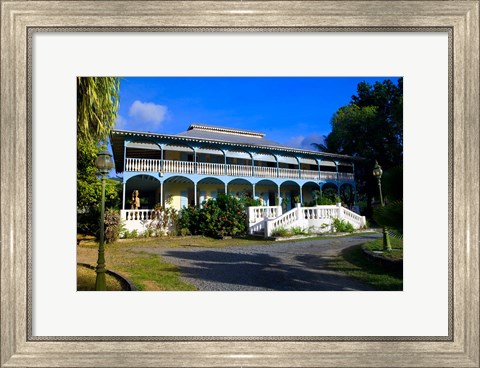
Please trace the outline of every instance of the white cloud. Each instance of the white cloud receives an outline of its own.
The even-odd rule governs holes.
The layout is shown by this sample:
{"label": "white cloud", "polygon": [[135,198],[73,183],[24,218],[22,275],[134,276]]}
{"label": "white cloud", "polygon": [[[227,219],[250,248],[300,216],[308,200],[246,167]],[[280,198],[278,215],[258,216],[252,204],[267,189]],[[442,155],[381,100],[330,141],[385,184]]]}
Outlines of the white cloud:
{"label": "white cloud", "polygon": [[127,121],[123,116],[119,115],[118,115],[116,120],[115,123],[115,128],[118,129],[124,129],[126,127],[127,123]]}
{"label": "white cloud", "polygon": [[307,150],[316,150],[314,146],[312,146],[312,143],[319,143],[323,144],[324,143],[324,139],[322,135],[315,133],[313,133],[306,136],[294,136],[290,138],[287,142],[288,145],[297,148],[299,148]]}
{"label": "white cloud", "polygon": [[129,112],[129,116],[141,122],[148,123],[152,125],[152,127],[156,128],[160,127],[161,123],[165,120],[167,112],[167,106],[157,104],[149,102],[144,102],[137,100],[130,106]]}

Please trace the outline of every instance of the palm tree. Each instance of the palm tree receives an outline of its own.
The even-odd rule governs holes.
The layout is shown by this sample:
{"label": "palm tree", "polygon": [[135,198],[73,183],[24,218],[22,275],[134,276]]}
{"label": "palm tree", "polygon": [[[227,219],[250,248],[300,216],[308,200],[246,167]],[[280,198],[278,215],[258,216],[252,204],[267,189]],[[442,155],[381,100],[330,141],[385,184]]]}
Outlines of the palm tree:
{"label": "palm tree", "polygon": [[117,115],[119,103],[119,78],[113,77],[77,77],[77,131],[78,139],[87,142],[95,142],[93,143],[105,142],[111,129],[113,128]]}

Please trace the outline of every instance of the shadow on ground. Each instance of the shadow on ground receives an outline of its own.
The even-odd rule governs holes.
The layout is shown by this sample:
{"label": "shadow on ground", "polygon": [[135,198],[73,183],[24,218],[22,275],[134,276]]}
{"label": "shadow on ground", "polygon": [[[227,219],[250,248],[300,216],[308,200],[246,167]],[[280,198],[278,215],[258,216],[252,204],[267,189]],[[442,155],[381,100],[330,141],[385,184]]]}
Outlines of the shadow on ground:
{"label": "shadow on ground", "polygon": [[372,288],[349,277],[335,272],[323,266],[329,258],[313,255],[297,255],[289,259],[287,264],[284,259],[263,253],[232,253],[211,250],[199,251],[191,251],[171,250],[166,252],[164,256],[185,260],[179,266],[183,276],[192,280],[201,280],[203,285],[207,282],[209,286],[206,290],[238,290],[234,285],[242,285],[242,290],[256,290],[261,289],[281,291],[310,291],[359,290],[373,290]]}

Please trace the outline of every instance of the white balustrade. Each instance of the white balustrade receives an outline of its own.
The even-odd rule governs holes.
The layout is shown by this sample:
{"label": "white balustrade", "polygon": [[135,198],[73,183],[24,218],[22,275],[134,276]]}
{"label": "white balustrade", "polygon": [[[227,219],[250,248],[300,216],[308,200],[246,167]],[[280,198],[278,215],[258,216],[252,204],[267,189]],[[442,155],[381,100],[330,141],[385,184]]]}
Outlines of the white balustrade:
{"label": "white balustrade", "polygon": [[164,160],[164,171],[167,172],[176,173],[193,174],[194,172],[194,163],[192,162],[184,161],[168,160]]}
{"label": "white balustrade", "polygon": [[339,180],[345,181],[348,180],[353,181],[354,179],[354,174],[352,173],[339,173]]}
{"label": "white balustrade", "polygon": [[[255,176],[260,177],[284,178],[299,179],[301,174],[301,179],[312,180],[337,180],[337,172],[321,172],[310,170],[303,170],[271,167],[255,166],[254,171]],[[222,175],[235,176],[252,176],[252,166],[227,164],[214,163],[196,162],[197,174],[214,175],[218,176]],[[125,163],[125,171],[152,172],[158,172],[162,171],[162,161],[157,159],[130,158],[126,158]],[[195,173],[195,163],[190,161],[164,160],[163,171],[171,173],[178,173],[191,174]],[[341,181],[354,181],[354,173],[339,173],[338,176]]]}
{"label": "white balustrade", "polygon": [[252,176],[252,166],[244,165],[239,165],[227,164],[227,175],[230,176]]}
{"label": "white balustrade", "polygon": [[127,157],[125,164],[125,171],[132,171],[155,172],[159,172],[161,169],[161,160],[155,159],[128,158]]}
{"label": "white balustrade", "polygon": [[323,172],[322,170],[321,175],[321,180],[337,180],[337,176],[336,172]]}
{"label": "white balustrade", "polygon": [[319,172],[317,171],[305,170],[301,170],[301,177],[302,179],[315,180],[319,180]]}
{"label": "white balustrade", "polygon": [[282,213],[282,207],[280,206],[252,206],[248,207],[248,214],[249,222],[251,223],[255,223],[265,218],[274,218],[279,217]]}
{"label": "white balustrade", "polygon": [[282,178],[299,178],[299,170],[297,169],[293,169],[279,168],[279,177]]}
{"label": "white balustrade", "polygon": [[267,167],[255,166],[254,170],[255,176],[260,177],[277,177],[277,168],[273,167]]}
{"label": "white balustrade", "polygon": [[152,213],[155,211],[151,209],[146,209],[142,210],[121,210],[121,219],[127,222],[130,221],[145,221],[152,220]]}
{"label": "white balustrade", "polygon": [[359,229],[366,225],[365,217],[361,216],[350,210],[339,205],[332,205],[309,207],[302,207],[300,205],[284,214],[281,214],[281,207],[276,210],[277,206],[263,207],[258,206],[254,207],[249,207],[249,228],[250,234],[260,231],[263,227],[266,238],[271,235],[277,228],[290,228],[296,226],[320,232],[328,230],[334,219],[339,218],[352,224],[354,228]]}
{"label": "white balustrade", "polygon": [[214,175],[225,175],[225,165],[223,164],[215,163],[211,163],[197,162],[197,173],[199,174]]}

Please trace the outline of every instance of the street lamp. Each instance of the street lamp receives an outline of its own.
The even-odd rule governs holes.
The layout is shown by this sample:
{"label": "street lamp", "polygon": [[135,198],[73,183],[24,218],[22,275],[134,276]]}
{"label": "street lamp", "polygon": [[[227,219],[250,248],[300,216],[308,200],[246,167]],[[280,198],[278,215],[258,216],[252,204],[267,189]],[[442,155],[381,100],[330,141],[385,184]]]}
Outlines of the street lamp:
{"label": "street lamp", "polygon": [[112,157],[108,151],[102,150],[98,155],[95,161],[95,164],[99,172],[102,176],[102,197],[101,204],[100,227],[100,241],[99,245],[97,265],[96,270],[96,281],[95,290],[100,291],[106,291],[106,285],[105,274],[106,270],[105,266],[104,237],[104,224],[105,202],[105,177],[110,171],[114,166],[113,162],[111,158]]}
{"label": "street lamp", "polygon": [[[380,166],[377,161],[375,161],[375,165],[373,171],[373,176],[377,178],[379,189],[381,206],[384,207],[384,203],[382,194],[381,179],[383,172]],[[383,247],[384,251],[390,251],[392,250],[389,237],[385,226],[383,226]]]}

